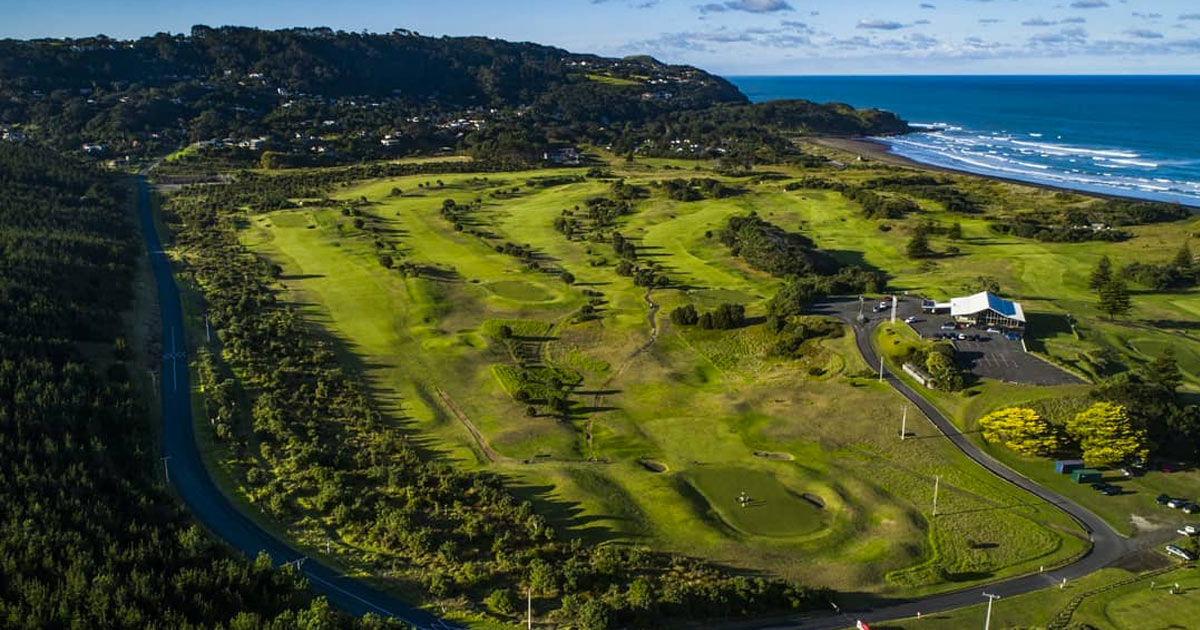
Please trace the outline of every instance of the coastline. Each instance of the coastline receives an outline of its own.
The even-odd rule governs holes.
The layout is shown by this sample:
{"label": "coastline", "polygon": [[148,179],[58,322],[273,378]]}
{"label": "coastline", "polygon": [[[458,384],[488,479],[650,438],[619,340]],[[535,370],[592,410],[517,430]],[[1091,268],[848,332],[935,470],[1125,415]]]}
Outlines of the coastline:
{"label": "coastline", "polygon": [[891,152],[888,145],[867,137],[852,137],[814,136],[803,140],[819,146],[856,155],[864,159],[869,159],[893,165],[915,169],[964,176],[971,176],[1056,192],[1065,192],[1094,198],[1159,203],[1176,203],[1190,209],[1194,213],[1200,213],[1200,206],[1178,202],[1158,201],[1141,197],[1116,193],[1098,192],[1045,183],[1031,181],[991,174],[984,174],[920,162]]}

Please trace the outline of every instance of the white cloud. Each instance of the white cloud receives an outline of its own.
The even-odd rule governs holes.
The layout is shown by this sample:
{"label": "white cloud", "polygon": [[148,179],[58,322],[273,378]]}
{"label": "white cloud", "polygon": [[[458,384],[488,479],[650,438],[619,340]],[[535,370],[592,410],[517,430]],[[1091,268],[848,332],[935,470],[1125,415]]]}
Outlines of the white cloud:
{"label": "white cloud", "polygon": [[793,7],[785,0],[727,0],[722,3],[708,3],[696,7],[703,13],[733,11],[742,11],[752,13],[769,13],[783,11],[792,11]]}
{"label": "white cloud", "polygon": [[878,19],[861,19],[855,28],[862,29],[889,30],[898,30],[906,27],[906,25],[900,22]]}
{"label": "white cloud", "polygon": [[1124,32],[1132,37],[1140,39],[1162,39],[1164,34],[1147,29],[1129,29]]}

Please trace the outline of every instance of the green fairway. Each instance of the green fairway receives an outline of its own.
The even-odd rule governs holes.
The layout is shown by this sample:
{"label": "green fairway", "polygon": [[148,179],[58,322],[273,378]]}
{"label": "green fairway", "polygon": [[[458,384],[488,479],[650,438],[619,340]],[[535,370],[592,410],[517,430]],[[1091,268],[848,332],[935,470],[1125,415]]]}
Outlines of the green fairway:
{"label": "green fairway", "polygon": [[[565,171],[443,175],[435,188],[426,175],[371,181],[339,190],[337,198],[358,204],[353,216],[333,207],[278,211],[256,217],[242,233],[243,242],[281,264],[285,294],[338,341],[345,359],[358,368],[398,422],[459,465],[498,471],[561,530],[589,541],[629,541],[844,589],[909,596],[1030,571],[1069,559],[1087,546],[1076,525],[1061,512],[1007,485],[971,463],[919,416],[909,418],[909,432],[928,439],[896,440],[902,397],[869,377],[848,331],[808,341],[795,361],[772,357],[773,334],[756,324],[728,331],[676,327],[669,310],[686,303],[707,310],[726,302],[743,304],[751,318],[760,318],[781,281],[750,268],[714,237],[730,216],[753,211],[786,229],[802,231],[844,263],[869,264],[889,271],[897,288],[941,297],[958,293],[980,274],[995,277],[1034,310],[1072,310],[1078,321],[1116,339],[1131,339],[1126,354],[1150,357],[1167,338],[1156,330],[1080,317],[1090,309],[1080,278],[1094,257],[1086,245],[1038,243],[990,234],[982,218],[954,216],[965,233],[960,260],[915,267],[903,254],[902,224],[886,232],[838,193],[824,190],[785,191],[778,181],[738,182],[742,195],[680,203],[663,197],[649,184],[686,162],[647,160],[609,166],[651,193],[615,226],[673,281],[673,287],[649,292],[616,272],[617,257],[607,241],[563,236],[554,220],[610,190],[610,181],[589,178],[548,186],[523,184]],[[938,398],[948,414],[966,423],[1004,402],[1083,390],[982,383],[974,395]],[[1125,258],[1133,245],[1157,255],[1173,247],[1165,227],[1141,228],[1132,243],[1096,245]],[[1042,342],[1046,353],[1069,364],[1087,343],[1059,330]],[[1180,297],[1138,300],[1143,314],[1180,317],[1191,302]],[[941,517],[928,516],[934,476],[941,477]],[[549,413],[546,401],[560,393],[568,401],[562,418]],[[467,210],[453,223],[441,213],[446,199]],[[923,204],[926,219],[951,220],[936,204]],[[744,508],[736,499],[742,491],[752,499]]]}

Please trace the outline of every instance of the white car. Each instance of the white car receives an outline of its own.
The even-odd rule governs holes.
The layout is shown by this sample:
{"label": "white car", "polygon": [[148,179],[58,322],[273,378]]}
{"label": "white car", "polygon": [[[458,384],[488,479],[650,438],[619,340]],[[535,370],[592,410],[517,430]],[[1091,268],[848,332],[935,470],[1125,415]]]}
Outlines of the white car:
{"label": "white car", "polygon": [[994,334],[1000,334],[1001,332],[1000,330],[994,327],[987,327],[986,332]]}
{"label": "white car", "polygon": [[919,321],[917,317],[913,316],[909,316],[911,317],[907,317],[904,321],[909,324],[915,323]]}
{"label": "white car", "polygon": [[1165,549],[1167,553],[1178,557],[1188,562],[1194,561],[1196,558],[1192,553],[1181,548],[1175,545],[1166,545]]}
{"label": "white car", "polygon": [[1180,535],[1189,536],[1195,536],[1200,533],[1200,529],[1195,526],[1191,525],[1186,525],[1177,530]]}

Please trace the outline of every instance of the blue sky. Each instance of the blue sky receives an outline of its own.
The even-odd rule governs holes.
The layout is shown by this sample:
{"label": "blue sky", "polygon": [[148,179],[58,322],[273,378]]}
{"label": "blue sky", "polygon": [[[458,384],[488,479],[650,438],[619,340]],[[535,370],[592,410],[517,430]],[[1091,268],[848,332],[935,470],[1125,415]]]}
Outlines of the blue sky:
{"label": "blue sky", "polygon": [[100,33],[125,38],[162,31],[186,32],[192,24],[235,24],[265,27],[316,26],[383,32],[402,27],[430,35],[482,35],[552,44],[574,51],[609,55],[650,54],[669,62],[693,64],[724,74],[1200,73],[1200,0],[749,0],[296,0],[7,0],[0,37],[82,36]]}

